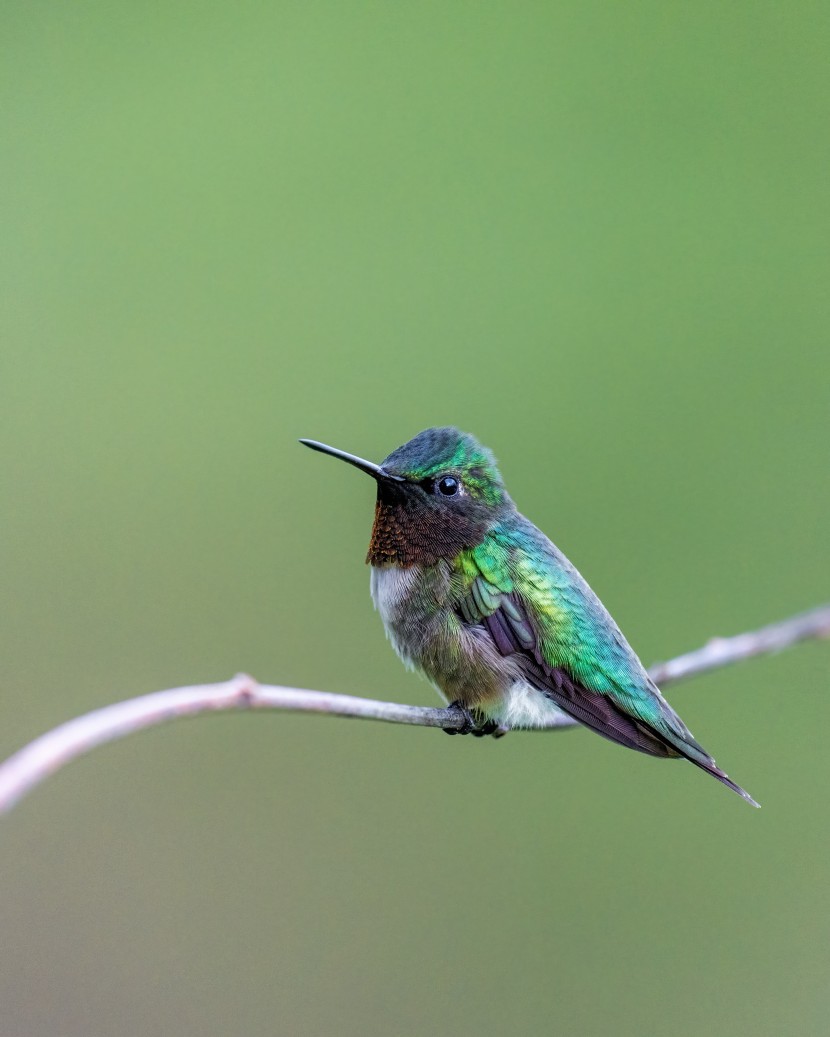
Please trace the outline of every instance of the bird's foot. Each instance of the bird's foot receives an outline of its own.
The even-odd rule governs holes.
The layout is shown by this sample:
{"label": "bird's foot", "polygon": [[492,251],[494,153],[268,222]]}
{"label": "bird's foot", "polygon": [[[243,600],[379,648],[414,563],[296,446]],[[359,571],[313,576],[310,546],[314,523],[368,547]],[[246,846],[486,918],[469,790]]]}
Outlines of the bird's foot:
{"label": "bird's foot", "polygon": [[456,710],[462,714],[464,718],[464,723],[462,727],[454,728],[442,728],[443,732],[449,735],[465,735],[477,732],[478,726],[471,712],[459,701],[455,701],[449,704],[448,709]]}
{"label": "bird's foot", "polygon": [[464,716],[464,726],[459,728],[442,728],[447,735],[465,735],[470,734],[476,737],[492,736],[499,739],[509,730],[493,720],[480,720],[466,707],[459,700],[450,704],[448,708],[461,712]]}

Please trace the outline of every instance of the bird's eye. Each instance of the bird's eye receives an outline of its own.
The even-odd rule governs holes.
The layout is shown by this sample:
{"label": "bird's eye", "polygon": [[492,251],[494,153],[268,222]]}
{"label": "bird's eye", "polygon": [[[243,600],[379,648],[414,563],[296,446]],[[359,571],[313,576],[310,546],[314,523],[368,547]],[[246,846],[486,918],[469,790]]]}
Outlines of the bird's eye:
{"label": "bird's eye", "polygon": [[459,493],[460,487],[459,481],[454,476],[443,476],[436,484],[438,491],[443,495],[449,497],[455,496]]}

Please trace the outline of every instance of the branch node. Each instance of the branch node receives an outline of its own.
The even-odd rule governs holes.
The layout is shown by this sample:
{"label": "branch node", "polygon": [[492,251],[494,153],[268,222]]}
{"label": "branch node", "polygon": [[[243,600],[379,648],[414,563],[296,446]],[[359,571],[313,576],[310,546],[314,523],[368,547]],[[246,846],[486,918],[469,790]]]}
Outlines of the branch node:
{"label": "branch node", "polygon": [[232,680],[231,684],[235,685],[234,696],[235,701],[242,708],[249,708],[255,705],[256,700],[259,687],[259,683],[250,675],[243,673],[238,673]]}

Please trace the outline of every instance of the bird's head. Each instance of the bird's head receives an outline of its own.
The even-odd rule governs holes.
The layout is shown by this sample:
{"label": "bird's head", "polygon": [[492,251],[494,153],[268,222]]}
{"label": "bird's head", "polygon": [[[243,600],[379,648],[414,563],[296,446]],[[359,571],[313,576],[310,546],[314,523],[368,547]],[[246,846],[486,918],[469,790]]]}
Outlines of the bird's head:
{"label": "bird's head", "polygon": [[493,455],[471,435],[452,427],[426,429],[387,456],[380,466],[312,440],[301,440],[305,445],[344,460],[372,476],[378,485],[375,521],[367,561],[374,565],[391,564],[404,565],[431,564],[441,558],[453,558],[462,550],[480,544],[494,523],[513,505],[505,489]]}

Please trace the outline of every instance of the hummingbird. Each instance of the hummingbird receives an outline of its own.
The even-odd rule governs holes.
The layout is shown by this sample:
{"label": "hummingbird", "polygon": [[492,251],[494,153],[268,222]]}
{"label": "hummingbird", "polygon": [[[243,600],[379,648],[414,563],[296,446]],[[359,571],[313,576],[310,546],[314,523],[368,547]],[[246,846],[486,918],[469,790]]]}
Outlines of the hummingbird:
{"label": "hummingbird", "polygon": [[448,704],[463,711],[465,726],[459,733],[498,736],[511,729],[540,727],[561,712],[615,743],[657,758],[684,758],[709,773],[756,808],[759,804],[720,769],[665,699],[607,610],[574,566],[541,530],[520,513],[507,491],[492,453],[474,437],[451,426],[426,429],[388,455],[379,465],[317,441],[301,439],[302,444],[345,461],[374,478],[377,490],[374,520],[366,561],[371,568],[371,594],[392,645],[405,664],[425,675]]}

